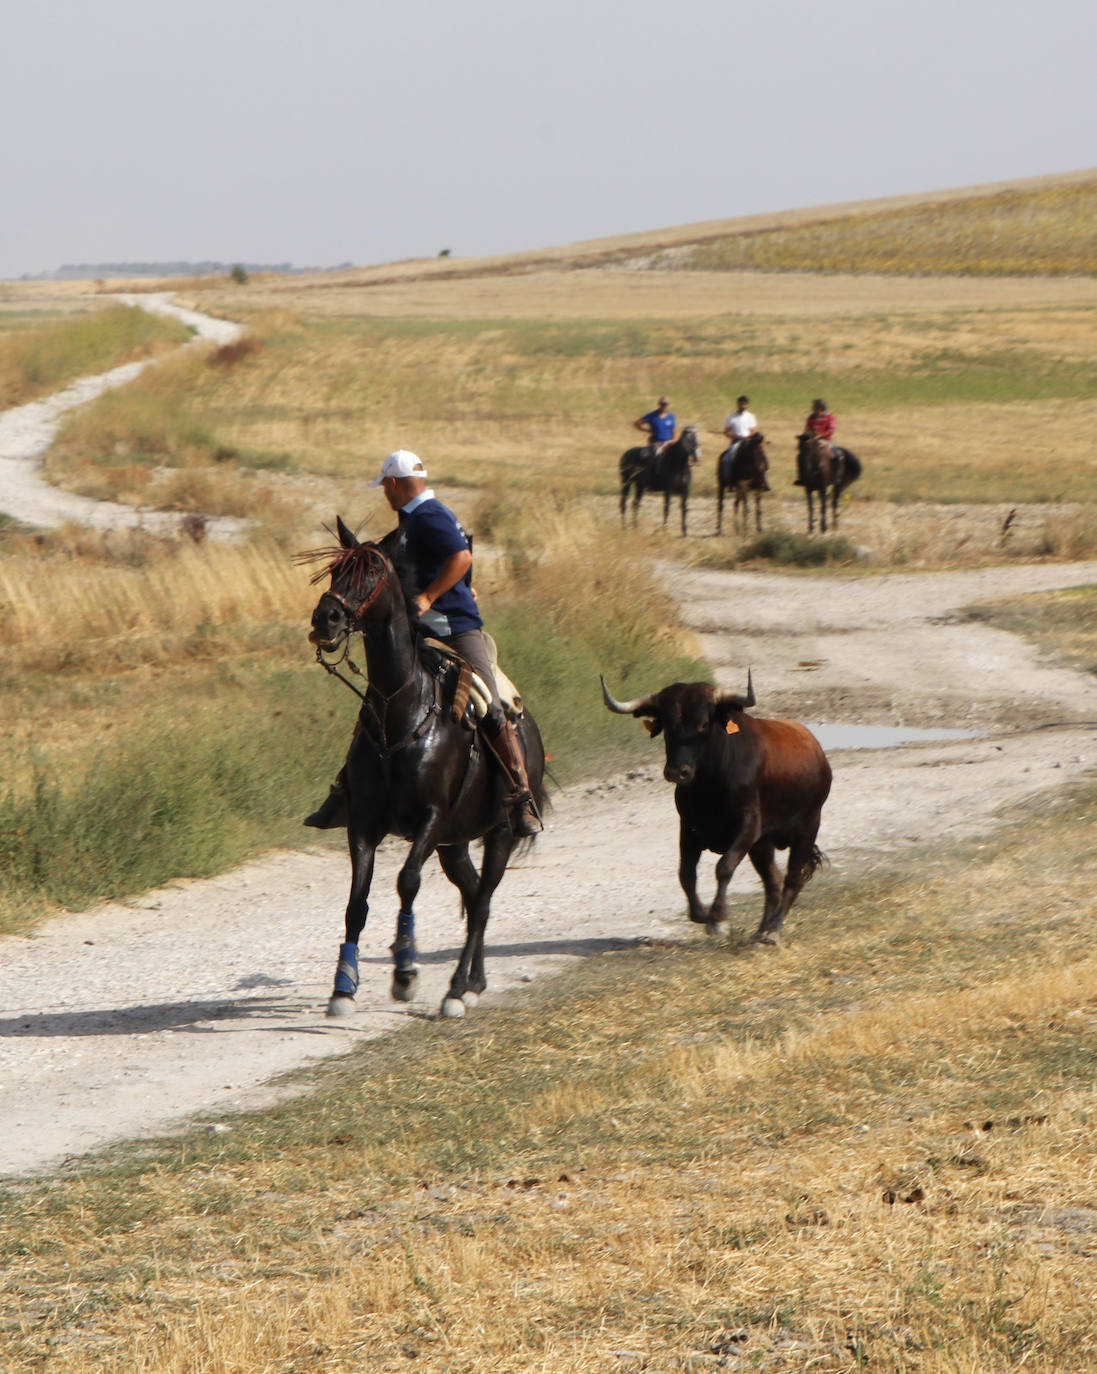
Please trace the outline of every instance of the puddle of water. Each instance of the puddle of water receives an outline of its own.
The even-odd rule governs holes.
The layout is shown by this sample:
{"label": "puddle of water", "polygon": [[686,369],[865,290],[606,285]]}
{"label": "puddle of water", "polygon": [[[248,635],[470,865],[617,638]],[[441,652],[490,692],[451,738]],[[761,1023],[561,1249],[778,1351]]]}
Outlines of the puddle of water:
{"label": "puddle of water", "polygon": [[825,751],[848,749],[883,749],[913,743],[945,741],[976,738],[978,732],[961,729],[923,729],[896,727],[830,724],[808,726],[819,741]]}

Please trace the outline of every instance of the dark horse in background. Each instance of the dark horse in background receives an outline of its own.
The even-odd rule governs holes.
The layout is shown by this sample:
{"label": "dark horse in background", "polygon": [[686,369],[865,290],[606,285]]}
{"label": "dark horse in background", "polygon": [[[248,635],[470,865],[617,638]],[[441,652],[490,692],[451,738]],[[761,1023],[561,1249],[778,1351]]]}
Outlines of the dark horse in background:
{"label": "dark horse in background", "polygon": [[[393,998],[410,1002],[418,979],[413,908],[425,862],[436,849],[443,871],[459,890],[467,922],[465,943],[441,1009],[444,1016],[457,1017],[474,1005],[485,988],[484,937],[492,896],[503,876],[516,840],[509,823],[504,772],[466,719],[453,720],[460,666],[447,659],[430,668],[422,659],[409,607],[410,595],[380,544],[358,540],[340,519],[336,522],[340,547],[302,556],[304,560],[329,559],[314,581],[330,574],[331,582],[313,611],[311,639],[319,655],[342,648],[356,631],[363,635],[368,683],[346,764],[351,887],[329,1015],[350,1015],[358,982],[357,945],[367,918],[369,893],[377,848],[386,835],[398,835],[412,845],[396,882],[400,905],[394,946]],[[539,810],[544,803],[544,751],[535,721],[525,712],[518,721],[532,791]],[[479,874],[468,853],[471,841],[483,840],[483,858]]]}
{"label": "dark horse in background", "polygon": [[620,510],[623,521],[626,515],[630,488],[633,492],[632,513],[635,521],[643,494],[648,490],[663,493],[663,526],[667,523],[671,496],[678,495],[681,501],[681,531],[684,536],[687,531],[687,506],[693,466],[700,458],[701,448],[697,425],[688,425],[678,438],[667,443],[659,452],[650,444],[629,449],[620,457],[620,475],[621,483]]}
{"label": "dark horse in background", "polygon": [[803,433],[798,438],[798,465],[802,471],[808,510],[808,533],[814,531],[814,515],[813,496],[818,493],[820,508],[820,529],[824,534],[827,530],[827,502],[829,491],[833,526],[837,530],[839,500],[843,492],[862,474],[862,463],[850,450],[836,446],[832,447],[828,442],[808,433]]}
{"label": "dark horse in background", "polygon": [[762,494],[771,490],[767,478],[769,464],[764,445],[764,436],[758,431],[739,443],[733,455],[730,445],[720,456],[717,462],[717,508],[716,535],[721,533],[725,493],[729,490],[734,491],[733,512],[733,526],[745,534],[749,524],[749,495],[754,494],[756,531],[762,531],[761,506]]}

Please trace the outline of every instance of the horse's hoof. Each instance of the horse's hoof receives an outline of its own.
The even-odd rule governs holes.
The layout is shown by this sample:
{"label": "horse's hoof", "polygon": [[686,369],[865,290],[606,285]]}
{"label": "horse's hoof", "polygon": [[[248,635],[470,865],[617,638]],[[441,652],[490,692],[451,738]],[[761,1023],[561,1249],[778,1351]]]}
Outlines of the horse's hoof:
{"label": "horse's hoof", "polygon": [[466,1015],[466,1003],[460,998],[447,996],[442,1003],[441,1010],[442,1017],[448,1019],[460,1019]]}
{"label": "horse's hoof", "polygon": [[782,943],[781,933],[778,931],[767,931],[759,930],[753,938],[753,942],[759,944],[774,947],[780,947]]}
{"label": "horse's hoof", "polygon": [[713,941],[723,940],[727,937],[728,931],[728,924],[726,920],[706,922],[705,931],[706,935]]}
{"label": "horse's hoof", "polygon": [[333,996],[329,1002],[326,1015],[330,1018],[337,1019],[350,1017],[355,1014],[356,1010],[354,999],[347,996]]}
{"label": "horse's hoof", "polygon": [[418,983],[418,972],[414,971],[410,973],[394,973],[390,990],[393,1000],[407,1003],[415,999]]}
{"label": "horse's hoof", "polygon": [[470,989],[463,994],[462,1000],[465,1007],[469,1010],[473,1009],[479,1004],[480,994]]}

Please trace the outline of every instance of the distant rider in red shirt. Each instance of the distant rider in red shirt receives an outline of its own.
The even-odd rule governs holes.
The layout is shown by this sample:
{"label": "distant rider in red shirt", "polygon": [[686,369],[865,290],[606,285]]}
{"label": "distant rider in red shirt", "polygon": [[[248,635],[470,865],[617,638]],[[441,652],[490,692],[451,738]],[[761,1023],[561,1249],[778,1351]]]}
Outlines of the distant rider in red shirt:
{"label": "distant rider in red shirt", "polygon": [[[840,456],[833,442],[833,438],[836,428],[836,420],[834,415],[828,411],[825,400],[817,397],[812,404],[812,409],[805,423],[804,435],[820,438],[827,442],[831,450],[832,459],[837,462]],[[804,486],[803,450],[801,446],[797,461],[798,475],[794,485]]]}

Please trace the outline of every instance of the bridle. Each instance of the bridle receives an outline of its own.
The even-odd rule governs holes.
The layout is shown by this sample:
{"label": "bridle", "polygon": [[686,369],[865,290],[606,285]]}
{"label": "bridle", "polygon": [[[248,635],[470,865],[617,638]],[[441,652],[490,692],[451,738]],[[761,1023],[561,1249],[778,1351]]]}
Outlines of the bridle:
{"label": "bridle", "polygon": [[386,765],[389,758],[424,736],[435,717],[441,714],[439,683],[434,681],[434,699],[427,707],[422,719],[394,744],[386,743],[388,707],[417,678],[414,670],[391,694],[385,695],[369,680],[364,692],[337,670],[343,662],[355,676],[366,676],[349,655],[350,637],[361,630],[363,617],[378,599],[389,578],[388,561],[380,550],[372,546],[362,545],[378,573],[375,584],[367,596],[356,607],[341,593],[330,588],[324,593],[338,604],[346,615],[347,627],[342,639],[342,651],[333,664],[324,658],[324,647],[316,644],[316,660],[325,670],[353,691],[369,709],[378,727],[376,733],[370,729],[361,712],[359,718],[360,725]]}
{"label": "bridle", "polygon": [[[360,630],[362,617],[378,599],[388,579],[387,561],[381,551],[371,545],[358,546],[363,549],[378,572],[375,583],[368,595],[356,607],[341,593],[330,587],[323,595],[336,602],[345,614],[347,625],[342,641],[342,652],[333,664],[324,658],[324,646],[316,642],[316,661],[331,675],[336,677],[358,695],[364,703],[368,697],[338,671],[338,666],[345,662],[352,673],[358,676],[364,676],[361,669],[349,656],[350,637]],[[367,683],[367,692],[371,689]],[[398,691],[403,689],[405,682]]]}

